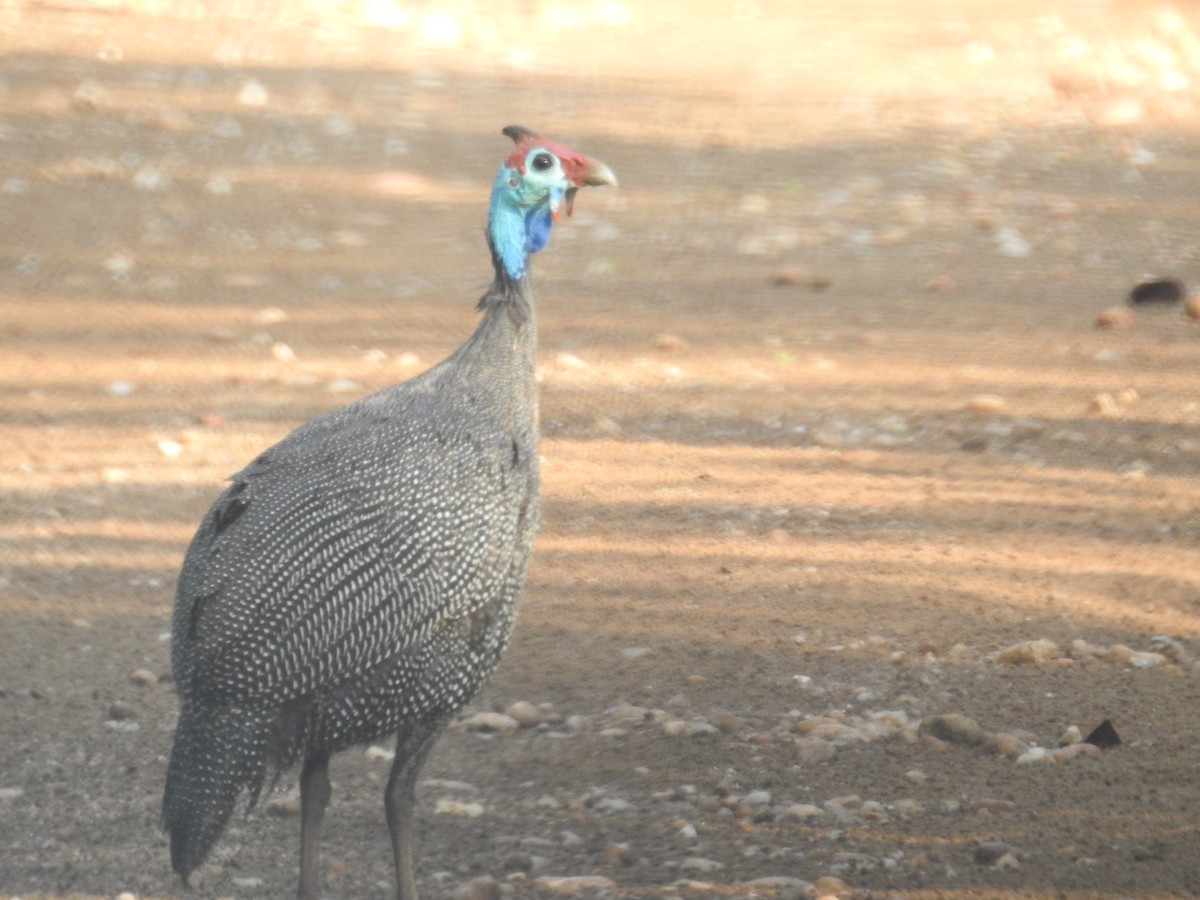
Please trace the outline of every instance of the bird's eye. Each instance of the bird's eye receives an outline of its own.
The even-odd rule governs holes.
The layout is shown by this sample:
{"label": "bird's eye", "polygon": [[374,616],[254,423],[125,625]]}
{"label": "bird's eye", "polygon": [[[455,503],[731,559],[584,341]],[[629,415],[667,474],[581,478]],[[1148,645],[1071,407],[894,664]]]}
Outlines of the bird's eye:
{"label": "bird's eye", "polygon": [[545,172],[552,168],[554,163],[553,157],[548,153],[542,152],[533,157],[531,164],[534,170],[540,172]]}

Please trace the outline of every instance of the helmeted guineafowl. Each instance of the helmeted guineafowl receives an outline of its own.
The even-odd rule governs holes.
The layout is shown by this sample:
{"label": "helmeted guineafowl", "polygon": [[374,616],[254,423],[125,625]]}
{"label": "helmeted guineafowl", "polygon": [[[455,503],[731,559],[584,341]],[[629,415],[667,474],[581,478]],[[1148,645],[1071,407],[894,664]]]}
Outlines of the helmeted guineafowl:
{"label": "helmeted guineafowl", "polygon": [[528,255],[544,247],[559,210],[569,213],[578,187],[617,183],[607,166],[514,125],[503,131],[516,144],[494,181],[486,230],[496,277],[479,303],[483,317],[470,339],[445,361],[407,382],[312,419],[249,464],[213,504],[191,542],[179,577],[172,622],[171,662],[181,704],[163,798],[163,822],[170,839],[172,865],[186,884],[223,831],[243,790],[253,807],[269,776],[301,763],[300,898],[317,897],[319,835],[329,795],[328,762],[332,753],[396,732],[396,754],[384,795],[400,900],[416,900],[411,849],[415,779],[437,735],[486,682],[506,646],[539,515],[534,311],[527,270]]}

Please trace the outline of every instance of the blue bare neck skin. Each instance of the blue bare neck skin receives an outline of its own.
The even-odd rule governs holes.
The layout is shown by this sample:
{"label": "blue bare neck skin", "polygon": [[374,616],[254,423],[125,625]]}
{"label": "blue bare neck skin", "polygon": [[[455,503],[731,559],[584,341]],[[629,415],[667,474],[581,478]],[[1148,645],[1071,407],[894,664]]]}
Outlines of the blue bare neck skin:
{"label": "blue bare neck skin", "polygon": [[548,240],[553,222],[552,210],[560,202],[564,192],[561,188],[551,188],[548,196],[541,196],[534,189],[526,188],[519,174],[512,168],[502,166],[494,183],[489,209],[488,238],[496,261],[498,281],[502,274],[507,281],[518,282],[526,278],[529,255],[543,249]]}

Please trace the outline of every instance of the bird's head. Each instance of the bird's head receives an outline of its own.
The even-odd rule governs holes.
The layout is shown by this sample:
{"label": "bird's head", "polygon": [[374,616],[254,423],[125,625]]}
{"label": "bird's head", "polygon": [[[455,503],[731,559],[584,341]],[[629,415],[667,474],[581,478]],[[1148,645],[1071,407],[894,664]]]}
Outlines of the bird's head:
{"label": "bird's head", "polygon": [[502,132],[514,141],[515,146],[500,168],[493,187],[489,215],[489,234],[493,247],[511,278],[518,279],[524,276],[527,256],[543,248],[560,210],[565,208],[568,217],[572,213],[575,194],[582,186],[617,185],[617,179],[606,165],[561,145],[544,139],[522,126],[507,126]]}

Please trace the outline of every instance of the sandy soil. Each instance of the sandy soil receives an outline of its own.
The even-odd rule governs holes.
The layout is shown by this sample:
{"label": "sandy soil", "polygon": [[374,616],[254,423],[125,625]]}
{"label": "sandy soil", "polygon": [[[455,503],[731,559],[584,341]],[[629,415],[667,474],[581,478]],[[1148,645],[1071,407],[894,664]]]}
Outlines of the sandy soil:
{"label": "sandy soil", "polygon": [[[455,727],[434,752],[421,793],[420,869],[425,897],[447,897],[479,875],[516,897],[608,890],[623,896],[1188,896],[1200,892],[1197,676],[1200,330],[1175,306],[1139,310],[1106,329],[1094,324],[1143,274],[1196,278],[1200,19],[1190,7],[1016,2],[837,3],[639,4],[207,4],[9,4],[0,9],[0,273],[0,895],[176,895],[157,812],[175,710],[165,642],[175,573],[192,530],[226,476],[306,417],[436,363],[469,333],[488,267],[480,230],[505,123],[522,122],[608,162],[622,189],[587,192],[539,260],[546,512],[515,643],[473,712],[539,704],[542,724],[499,735]],[[323,874],[328,897],[386,897],[391,891],[379,752],[337,758]],[[234,822],[193,896],[287,896],[295,889],[295,787],[287,780],[268,808]],[[971,717],[989,737],[980,745],[931,741],[917,723],[946,713]],[[1108,718],[1124,743],[1099,752],[1055,753],[1071,725],[1084,734]],[[609,882],[555,883],[554,876],[600,876]]]}

